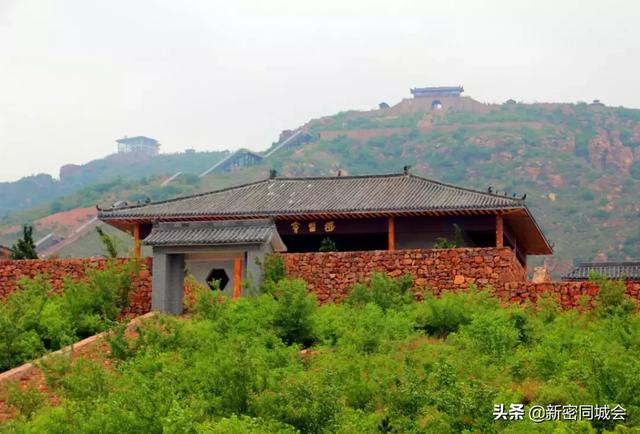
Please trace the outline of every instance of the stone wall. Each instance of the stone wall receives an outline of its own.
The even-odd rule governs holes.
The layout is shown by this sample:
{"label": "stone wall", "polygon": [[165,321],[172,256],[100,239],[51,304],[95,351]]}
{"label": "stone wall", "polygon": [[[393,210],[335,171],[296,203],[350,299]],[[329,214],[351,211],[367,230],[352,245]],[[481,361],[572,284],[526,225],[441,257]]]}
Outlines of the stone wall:
{"label": "stone wall", "polygon": [[[316,293],[320,302],[338,302],[343,299],[351,287],[356,283],[368,280],[372,271],[383,272],[393,277],[408,273],[414,276],[414,288],[427,288],[438,296],[444,291],[464,290],[472,283],[481,287],[491,285],[495,296],[506,302],[522,303],[529,300],[535,302],[544,293],[550,293],[556,296],[563,308],[581,307],[583,297],[591,307],[599,290],[595,283],[586,281],[576,282],[552,282],[534,283],[527,280],[526,273],[509,248],[463,248],[443,250],[414,250],[316,253],[296,253],[283,255],[288,276],[303,278],[311,291]],[[640,281],[626,281],[626,293],[632,298],[640,301]]]}
{"label": "stone wall", "polygon": [[[598,286],[594,282],[586,281],[578,281],[574,282],[544,282],[540,283],[526,282],[509,282],[500,287],[494,289],[494,295],[505,301],[521,303],[529,300],[535,302],[543,293],[550,293],[556,296],[558,301],[563,308],[568,308],[581,307],[583,302],[582,299],[586,299],[587,305],[592,307],[599,290]],[[625,281],[626,294],[633,299],[640,301],[640,281]]]}
{"label": "stone wall", "polygon": [[393,277],[408,273],[414,277],[415,287],[428,287],[438,294],[444,290],[468,287],[471,282],[480,286],[489,285],[502,288],[506,282],[525,283],[527,273],[517,260],[512,250],[508,248],[460,248],[458,249],[427,249],[407,250],[315,253],[291,253],[283,255],[288,276],[303,278],[308,284],[309,290],[316,293],[320,302],[339,301],[343,299],[351,287],[356,283],[368,280],[373,271],[384,272]]}
{"label": "stone wall", "polygon": [[[78,282],[85,277],[86,268],[104,269],[108,259],[100,258],[75,258],[73,259],[39,260],[6,260],[0,261],[0,299],[4,298],[18,288],[18,282],[22,277],[32,278],[39,274],[47,276],[54,289],[58,291],[62,289],[63,283],[67,277]],[[142,258],[141,263],[141,269],[139,275],[132,282],[133,290],[130,296],[130,304],[124,311],[123,316],[135,316],[149,312],[151,308],[151,258]],[[128,262],[129,258],[117,258],[116,262],[122,264]]]}
{"label": "stone wall", "polygon": [[[316,293],[320,302],[340,302],[354,284],[368,280],[373,271],[385,272],[393,278],[409,272],[414,278],[416,288],[429,288],[436,294],[451,290],[464,290],[472,283],[482,287],[491,284],[495,296],[505,301],[516,302],[535,301],[544,293],[555,294],[564,308],[578,307],[585,295],[591,305],[598,292],[598,286],[591,282],[554,282],[534,283],[527,280],[525,271],[509,248],[464,248],[451,249],[310,253],[291,253],[283,255],[287,273],[291,277],[300,277],[307,282],[309,290]],[[103,268],[108,260],[101,258],[80,259],[0,261],[0,301],[15,290],[20,277],[34,277],[39,274],[47,274],[55,290],[61,290],[65,278],[80,280],[84,278],[87,267]],[[143,258],[141,271],[133,281],[133,290],[130,296],[130,305],[123,313],[127,317],[145,314],[151,310],[151,258]],[[634,299],[640,300],[640,281],[628,281],[626,285],[628,295]],[[185,297],[190,298],[191,284],[187,278],[185,282]],[[117,262],[124,263],[130,259],[120,258]]]}

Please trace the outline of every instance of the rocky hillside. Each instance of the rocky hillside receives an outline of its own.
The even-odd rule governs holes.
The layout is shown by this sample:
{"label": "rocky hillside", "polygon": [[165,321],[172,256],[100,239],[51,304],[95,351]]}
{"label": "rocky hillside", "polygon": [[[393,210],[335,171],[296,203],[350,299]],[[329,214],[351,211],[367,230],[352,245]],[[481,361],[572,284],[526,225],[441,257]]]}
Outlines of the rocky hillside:
{"label": "rocky hillside", "polygon": [[506,194],[527,194],[527,203],[555,247],[556,255],[546,261],[556,275],[566,271],[574,261],[639,259],[640,253],[640,110],[606,107],[600,104],[521,104],[511,101],[504,104],[487,105],[464,97],[442,100],[440,106],[432,108],[430,100],[407,99],[390,108],[365,112],[347,112],[312,121],[306,127],[320,135],[319,140],[302,148],[280,155],[274,164],[285,173],[294,175],[335,173],[339,167],[352,174],[397,171],[405,164],[412,164],[414,173],[451,183],[482,189],[492,188]]}
{"label": "rocky hillside", "polygon": [[[482,189],[492,188],[505,194],[527,194],[526,202],[555,247],[556,255],[545,260],[556,275],[566,272],[574,261],[640,259],[640,110],[608,107],[598,104],[523,104],[510,101],[503,104],[484,104],[467,97],[442,99],[435,104],[429,98],[407,99],[393,106],[377,110],[344,112],[311,121],[302,128],[319,138],[303,146],[278,152],[261,165],[242,169],[229,175],[213,175],[173,192],[164,191],[156,181],[137,186],[135,181],[126,182],[126,188],[112,187],[103,195],[96,193],[91,199],[136,198],[143,192],[155,199],[169,195],[210,189],[265,177],[269,168],[276,168],[283,175],[317,175],[336,174],[339,168],[351,174],[401,171],[403,165],[411,165],[414,173],[446,182]],[[98,254],[100,249],[96,239],[85,239],[78,244],[82,249],[66,248],[67,254]],[[15,215],[6,221],[16,223]]]}

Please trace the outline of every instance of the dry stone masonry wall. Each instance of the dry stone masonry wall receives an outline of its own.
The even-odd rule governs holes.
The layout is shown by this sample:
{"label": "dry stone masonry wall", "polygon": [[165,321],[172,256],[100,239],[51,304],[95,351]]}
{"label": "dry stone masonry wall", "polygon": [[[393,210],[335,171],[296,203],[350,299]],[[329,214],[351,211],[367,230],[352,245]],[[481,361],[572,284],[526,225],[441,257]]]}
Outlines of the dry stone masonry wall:
{"label": "dry stone masonry wall", "polygon": [[[437,294],[450,290],[462,290],[475,283],[478,287],[492,286],[495,296],[505,301],[520,303],[528,300],[536,301],[543,292],[555,294],[564,308],[579,307],[584,296],[592,303],[599,290],[593,282],[552,282],[534,283],[527,280],[525,271],[509,248],[462,248],[452,249],[307,253],[283,254],[287,273],[291,277],[300,277],[306,281],[311,292],[315,292],[320,302],[340,302],[355,283],[366,282],[374,271],[385,273],[395,278],[409,272],[413,276],[415,289],[425,288]],[[78,281],[84,278],[87,267],[103,269],[108,260],[101,258],[37,260],[0,260],[0,300],[17,289],[20,278],[25,277],[31,278],[43,273],[48,276],[55,290],[61,290],[65,277]],[[151,258],[143,258],[140,274],[133,280],[133,290],[130,296],[130,305],[124,312],[125,317],[146,314],[151,308]],[[640,281],[626,282],[627,294],[640,301]],[[190,296],[189,280],[185,287],[185,295]],[[124,263],[130,259],[119,258],[117,262]]]}
{"label": "dry stone masonry wall", "polygon": [[303,278],[307,282],[310,290],[316,293],[320,302],[332,301],[337,302],[343,299],[354,284],[359,282],[368,281],[372,272],[384,272],[394,278],[407,273],[412,275],[416,288],[429,288],[437,294],[444,290],[465,288],[472,284],[483,286],[490,285],[501,288],[507,282],[525,283],[527,273],[517,260],[512,250],[508,248],[460,248],[458,249],[429,249],[386,251],[337,252],[325,253],[295,253],[283,255],[288,276]]}
{"label": "dry stone masonry wall", "polygon": [[[46,275],[51,283],[54,290],[61,291],[65,279],[71,279],[75,281],[80,281],[85,277],[87,268],[104,269],[108,260],[103,258],[75,258],[73,259],[38,260],[6,260],[0,261],[0,300],[4,298],[17,289],[20,278],[33,278],[38,275]],[[140,273],[133,280],[129,306],[124,310],[123,316],[136,316],[149,312],[151,308],[151,258],[142,258]],[[121,265],[127,262],[129,258],[119,258],[115,261]]]}

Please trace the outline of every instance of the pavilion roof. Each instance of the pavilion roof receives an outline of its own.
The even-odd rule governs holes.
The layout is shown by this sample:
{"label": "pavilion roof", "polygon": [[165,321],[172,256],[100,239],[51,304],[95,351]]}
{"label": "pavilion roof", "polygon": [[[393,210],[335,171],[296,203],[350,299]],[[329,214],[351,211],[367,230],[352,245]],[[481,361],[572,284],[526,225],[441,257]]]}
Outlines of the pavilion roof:
{"label": "pavilion roof", "polygon": [[597,273],[607,278],[612,279],[640,280],[640,261],[636,262],[615,262],[593,263],[581,263],[561,278],[564,280],[576,281],[579,280],[588,280],[591,272]]}
{"label": "pavilion roof", "polygon": [[158,141],[152,138],[151,138],[144,136],[137,136],[133,137],[125,137],[121,139],[116,140],[117,143],[128,144],[138,144],[157,145]]}
{"label": "pavilion roof", "polygon": [[274,222],[270,220],[263,219],[259,220],[221,221],[209,222],[161,223],[154,226],[148,237],[144,240],[145,244],[153,246],[169,246],[226,245],[249,244],[259,244],[270,242],[274,236],[279,237]]}
{"label": "pavilion roof", "polygon": [[522,199],[455,186],[409,174],[327,177],[273,178],[229,188],[147,204],[99,210],[99,218],[115,226],[137,222],[198,220],[222,220],[258,218],[297,219],[330,217],[339,218],[405,215],[454,215],[509,214],[518,228],[530,232],[537,240],[538,247],[531,251],[542,254],[551,253],[551,248]]}

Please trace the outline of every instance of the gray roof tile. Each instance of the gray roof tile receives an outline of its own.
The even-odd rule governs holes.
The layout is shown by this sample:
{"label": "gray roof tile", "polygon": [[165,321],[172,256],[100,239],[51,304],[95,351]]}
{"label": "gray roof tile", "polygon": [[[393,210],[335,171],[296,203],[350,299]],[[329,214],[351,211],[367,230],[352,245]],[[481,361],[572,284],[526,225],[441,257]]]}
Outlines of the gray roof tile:
{"label": "gray roof tile", "polygon": [[609,262],[607,263],[583,263],[577,266],[564,276],[561,278],[564,280],[588,280],[590,271],[596,272],[608,278],[613,279],[625,278],[627,280],[640,280],[640,262]]}
{"label": "gray roof tile", "polygon": [[161,223],[154,226],[148,237],[144,240],[145,244],[153,246],[184,246],[205,245],[209,246],[216,245],[243,244],[260,244],[270,241],[276,230],[275,224],[269,220],[243,220],[241,221],[199,222],[179,223]]}
{"label": "gray roof tile", "polygon": [[100,219],[183,217],[210,216],[224,217],[229,216],[275,216],[317,213],[426,211],[450,211],[480,209],[524,208],[524,202],[519,199],[462,188],[411,175],[388,175],[310,178],[277,178],[206,193],[139,206],[99,210]]}

